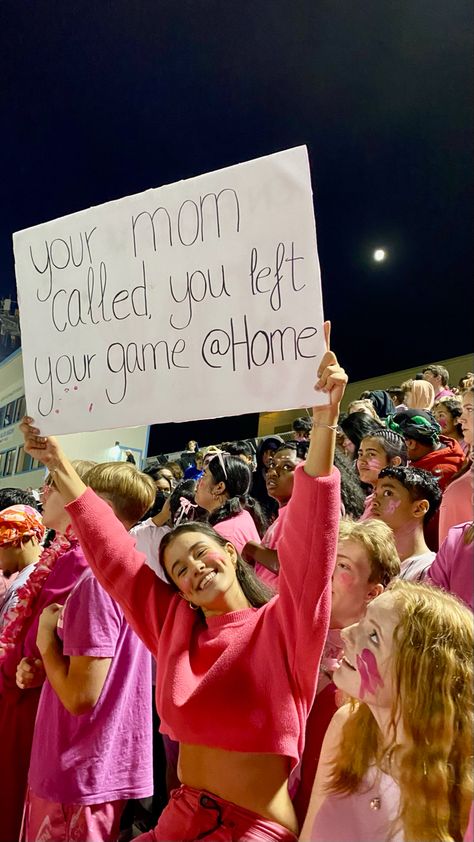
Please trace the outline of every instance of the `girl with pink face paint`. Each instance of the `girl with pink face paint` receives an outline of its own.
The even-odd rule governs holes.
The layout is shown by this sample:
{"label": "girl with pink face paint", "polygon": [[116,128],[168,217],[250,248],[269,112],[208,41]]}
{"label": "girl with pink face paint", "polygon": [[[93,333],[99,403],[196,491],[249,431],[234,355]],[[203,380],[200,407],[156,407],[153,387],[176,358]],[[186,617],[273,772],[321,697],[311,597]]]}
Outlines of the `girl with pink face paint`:
{"label": "girl with pink face paint", "polygon": [[308,813],[299,839],[312,842],[400,842],[462,839],[467,827],[472,799],[472,661],[473,629],[471,612],[456,599],[434,588],[398,581],[370,604],[364,619],[343,631],[344,653],[341,665],[333,677],[337,686],[355,701],[335,713],[326,735]]}
{"label": "girl with pink face paint", "polygon": [[364,511],[359,520],[363,521],[373,517],[373,490],[377,482],[380,471],[387,467],[394,467],[407,464],[407,449],[403,437],[397,433],[385,428],[381,428],[366,436],[361,440],[356,463],[360,480],[371,488],[371,492],[366,498]]}

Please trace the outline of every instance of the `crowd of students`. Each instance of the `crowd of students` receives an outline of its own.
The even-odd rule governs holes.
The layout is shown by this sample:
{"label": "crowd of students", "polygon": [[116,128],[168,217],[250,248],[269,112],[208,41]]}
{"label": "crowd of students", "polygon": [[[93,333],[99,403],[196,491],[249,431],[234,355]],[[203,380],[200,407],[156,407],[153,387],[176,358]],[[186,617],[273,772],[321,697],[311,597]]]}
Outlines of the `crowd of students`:
{"label": "crowd of students", "polygon": [[41,436],[31,417],[22,422],[26,452],[44,464],[48,473],[39,500],[18,489],[0,489],[0,842],[167,840],[297,840],[316,842],[451,842],[472,839],[472,764],[473,524],[472,469],[474,376],[469,373],[454,393],[444,367],[428,366],[419,378],[397,387],[365,393],[341,412],[347,378],[329,344],[329,327],[325,325],[328,348],[317,373],[316,389],[325,393],[325,402],[294,422],[291,437],[267,436],[254,448],[243,440],[202,448],[190,441],[181,461],[158,460],[142,472],[131,461],[114,463],[70,462],[55,439]]}

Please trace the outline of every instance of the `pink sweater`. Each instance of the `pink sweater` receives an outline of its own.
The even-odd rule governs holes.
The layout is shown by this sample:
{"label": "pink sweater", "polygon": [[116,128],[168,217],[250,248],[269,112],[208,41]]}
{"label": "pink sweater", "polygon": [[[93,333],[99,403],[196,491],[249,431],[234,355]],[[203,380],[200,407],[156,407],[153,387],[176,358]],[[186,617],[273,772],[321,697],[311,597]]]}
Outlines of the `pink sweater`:
{"label": "pink sweater", "polygon": [[248,541],[260,542],[260,537],[254,522],[248,511],[244,510],[234,517],[221,521],[214,526],[215,531],[234,545],[238,552],[241,553],[243,548]]}
{"label": "pink sweater", "polygon": [[279,547],[280,564],[279,595],[259,609],[249,608],[204,620],[145,564],[145,556],[135,550],[135,541],[118,522],[109,506],[89,489],[67,508],[85,555],[98,580],[122,608],[130,624],[157,659],[157,707],[163,733],[180,742],[243,752],[272,753],[287,756],[295,766],[303,750],[306,718],[315,694],[319,664],[328,628],[332,577],[336,553],[340,504],[338,471],[328,477],[312,478],[300,467],[296,468],[294,490]]}

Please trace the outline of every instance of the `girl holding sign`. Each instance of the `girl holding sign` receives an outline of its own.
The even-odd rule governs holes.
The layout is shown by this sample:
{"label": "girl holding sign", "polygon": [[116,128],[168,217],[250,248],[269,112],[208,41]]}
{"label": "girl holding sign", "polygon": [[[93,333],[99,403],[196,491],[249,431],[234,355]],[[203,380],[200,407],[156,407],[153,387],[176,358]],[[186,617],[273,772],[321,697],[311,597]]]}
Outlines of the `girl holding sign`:
{"label": "girl holding sign", "polygon": [[[139,838],[153,842],[164,840],[265,840],[294,842],[299,828],[288,792],[288,777],[302,753],[306,718],[315,694],[319,664],[328,628],[331,598],[331,580],[336,554],[340,505],[339,476],[333,465],[337,418],[348,377],[328,347],[319,368],[316,389],[324,391],[329,403],[314,408],[313,432],[306,462],[296,469],[293,493],[279,547],[280,564],[279,594],[263,604],[252,573],[232,544],[205,524],[183,524],[164,538],[159,553],[171,588],[157,578],[107,504],[83,485],[54,439],[40,437],[28,418],[22,423],[26,451],[49,466],[93,571],[108,593],[119,602],[129,622],[157,659],[157,705],[162,731],[180,743],[179,776],[183,786],[175,790],[154,831]],[[329,340],[329,323],[324,327]]]}

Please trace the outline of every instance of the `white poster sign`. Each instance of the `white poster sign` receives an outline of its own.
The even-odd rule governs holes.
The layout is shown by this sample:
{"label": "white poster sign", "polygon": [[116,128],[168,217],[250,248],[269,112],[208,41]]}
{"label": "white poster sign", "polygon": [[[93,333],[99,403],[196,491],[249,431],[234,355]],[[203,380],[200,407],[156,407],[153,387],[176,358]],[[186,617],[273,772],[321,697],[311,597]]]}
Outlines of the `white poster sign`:
{"label": "white poster sign", "polygon": [[20,315],[27,408],[44,434],[59,434],[173,421],[183,421],[311,405],[326,399],[313,391],[317,366],[324,352],[322,300],[307,148],[299,147],[92,208],[13,234]]}

